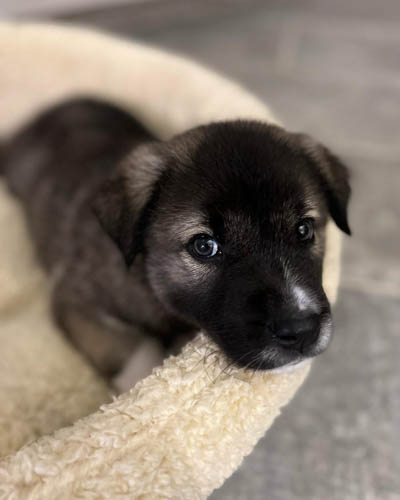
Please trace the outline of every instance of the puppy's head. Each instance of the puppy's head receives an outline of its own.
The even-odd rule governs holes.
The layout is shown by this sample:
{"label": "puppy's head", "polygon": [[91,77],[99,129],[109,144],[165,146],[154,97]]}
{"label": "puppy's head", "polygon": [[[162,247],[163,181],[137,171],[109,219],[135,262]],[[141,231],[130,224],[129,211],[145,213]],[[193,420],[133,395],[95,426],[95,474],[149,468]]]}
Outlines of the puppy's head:
{"label": "puppy's head", "polygon": [[322,267],[325,243],[325,228],[330,217],[345,233],[350,234],[347,218],[347,205],[350,192],[347,169],[328,150],[305,135],[289,133],[278,127],[259,123],[238,121],[212,124],[192,130],[168,142],[143,145],[135,150],[112,180],[105,184],[97,196],[95,208],[102,225],[119,246],[128,264],[142,251],[150,287],[167,310],[207,332],[236,364],[257,369],[269,369],[295,363],[318,354],[326,348],[331,334],[331,316],[329,303],[322,287]]}

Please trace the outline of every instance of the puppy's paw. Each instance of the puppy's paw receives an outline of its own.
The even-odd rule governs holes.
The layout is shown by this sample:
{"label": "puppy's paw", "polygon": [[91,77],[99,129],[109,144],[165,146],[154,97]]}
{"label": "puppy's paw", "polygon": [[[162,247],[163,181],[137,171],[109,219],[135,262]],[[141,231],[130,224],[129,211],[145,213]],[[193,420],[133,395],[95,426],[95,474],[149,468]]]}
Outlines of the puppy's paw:
{"label": "puppy's paw", "polygon": [[113,378],[112,383],[119,394],[127,391],[133,387],[137,382],[151,374],[152,369],[162,363],[164,358],[164,352],[159,342],[149,338],[145,338],[138,346],[119,374]]}

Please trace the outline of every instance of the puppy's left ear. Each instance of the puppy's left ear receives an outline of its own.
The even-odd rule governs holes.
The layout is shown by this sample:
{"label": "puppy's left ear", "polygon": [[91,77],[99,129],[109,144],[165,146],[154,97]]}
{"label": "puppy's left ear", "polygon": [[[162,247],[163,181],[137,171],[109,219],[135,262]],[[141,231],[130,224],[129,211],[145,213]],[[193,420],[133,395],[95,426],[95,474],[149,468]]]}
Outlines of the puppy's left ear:
{"label": "puppy's left ear", "polygon": [[351,193],[351,188],[349,182],[349,170],[338,157],[331,153],[329,149],[317,142],[309,136],[305,134],[296,134],[307,154],[317,169],[319,176],[321,182],[327,198],[330,214],[338,227],[347,234],[351,236],[351,231],[348,222],[348,204]]}
{"label": "puppy's left ear", "polygon": [[115,173],[100,186],[92,201],[92,208],[102,227],[121,251],[128,267],[132,264],[136,256],[143,248],[143,239],[151,207],[155,200],[157,182],[163,170],[164,161],[159,143],[149,143],[138,147],[117,167]]}

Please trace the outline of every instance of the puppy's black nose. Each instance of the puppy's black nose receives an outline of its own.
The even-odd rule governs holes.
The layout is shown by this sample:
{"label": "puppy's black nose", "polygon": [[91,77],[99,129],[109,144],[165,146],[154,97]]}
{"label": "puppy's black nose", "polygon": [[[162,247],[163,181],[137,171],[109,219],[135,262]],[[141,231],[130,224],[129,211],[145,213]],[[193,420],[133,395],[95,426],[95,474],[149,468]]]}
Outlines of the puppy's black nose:
{"label": "puppy's black nose", "polygon": [[303,351],[308,347],[315,342],[319,334],[319,325],[318,316],[314,314],[310,315],[303,315],[300,317],[292,317],[283,319],[274,324],[274,338],[279,345],[283,347]]}

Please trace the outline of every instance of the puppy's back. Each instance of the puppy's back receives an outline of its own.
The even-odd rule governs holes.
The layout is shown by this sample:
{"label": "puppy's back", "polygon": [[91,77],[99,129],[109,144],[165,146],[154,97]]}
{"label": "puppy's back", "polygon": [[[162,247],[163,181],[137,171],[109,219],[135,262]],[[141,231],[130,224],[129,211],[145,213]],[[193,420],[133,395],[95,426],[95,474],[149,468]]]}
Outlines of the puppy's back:
{"label": "puppy's back", "polygon": [[108,174],[134,144],[153,139],[151,135],[132,116],[112,104],[88,98],[77,98],[57,104],[40,114],[24,127],[1,148],[1,173],[6,175],[10,187],[18,197],[25,198],[33,194],[36,184],[44,177],[60,184],[65,189],[72,189],[82,182],[91,182]]}
{"label": "puppy's back", "polygon": [[130,115],[112,104],[87,98],[76,98],[51,107],[30,122],[4,145],[0,154],[0,173],[5,175],[9,188],[22,202],[26,211],[29,228],[37,246],[39,257],[46,268],[52,267],[56,260],[62,259],[62,253],[71,253],[77,223],[83,235],[94,231],[95,222],[89,206],[89,200],[103,179],[110,175],[124,156],[137,144],[151,140],[152,136]]}

